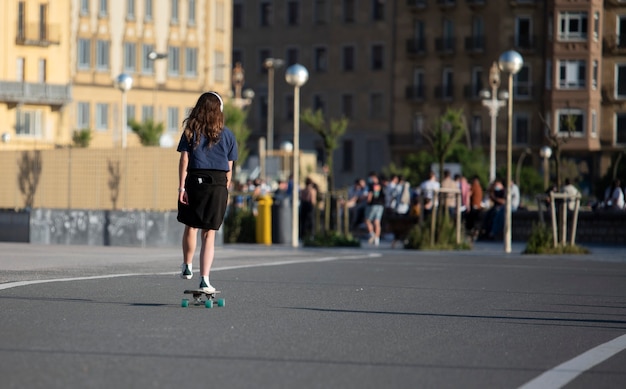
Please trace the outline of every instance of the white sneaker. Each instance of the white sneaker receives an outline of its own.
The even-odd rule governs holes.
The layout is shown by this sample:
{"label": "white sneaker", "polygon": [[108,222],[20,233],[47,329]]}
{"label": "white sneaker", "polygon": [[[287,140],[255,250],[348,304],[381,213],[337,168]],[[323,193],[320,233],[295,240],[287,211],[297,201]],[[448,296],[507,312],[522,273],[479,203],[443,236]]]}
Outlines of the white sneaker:
{"label": "white sneaker", "polygon": [[184,279],[190,279],[193,277],[193,273],[190,265],[183,263],[181,266],[181,272],[180,277]]}
{"label": "white sneaker", "polygon": [[379,246],[380,239],[379,237],[375,237],[374,241],[374,245],[377,246]]}
{"label": "white sneaker", "polygon": [[212,285],[205,283],[207,282],[203,279],[205,278],[201,278],[201,283],[200,281],[199,289],[200,289],[207,293],[211,293],[216,291],[216,290]]}

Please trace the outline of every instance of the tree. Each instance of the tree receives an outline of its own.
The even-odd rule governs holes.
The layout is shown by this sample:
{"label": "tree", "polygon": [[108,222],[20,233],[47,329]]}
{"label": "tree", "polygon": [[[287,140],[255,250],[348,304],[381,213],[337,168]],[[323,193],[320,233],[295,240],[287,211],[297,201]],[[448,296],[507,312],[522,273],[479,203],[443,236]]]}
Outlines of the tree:
{"label": "tree", "polygon": [[160,138],[164,131],[164,124],[161,122],[157,123],[152,119],[147,119],[143,122],[139,122],[134,119],[130,119],[128,123],[134,133],[135,133],[139,136],[141,144],[145,146],[158,146],[160,143]]}
{"label": "tree", "polygon": [[92,139],[92,133],[90,129],[86,128],[87,129],[83,129],[75,131],[74,132],[72,136],[73,145],[80,148],[84,148],[88,147]]}
{"label": "tree", "polygon": [[431,128],[424,132],[424,137],[429,143],[433,152],[435,159],[439,164],[439,174],[440,180],[443,176],[444,166],[445,161],[451,154],[455,146],[457,146],[466,132],[466,125],[463,114],[462,109],[456,110],[449,107],[444,114],[437,119]]}
{"label": "tree", "polygon": [[[247,141],[250,135],[251,131],[247,124],[248,110],[240,108],[228,101],[224,106],[225,125],[232,131],[236,139],[238,147],[238,158],[237,165],[244,165],[249,155],[249,150],[247,146]],[[236,172],[236,167],[234,173]]]}
{"label": "tree", "polygon": [[309,108],[304,111],[301,115],[301,120],[322,138],[323,142],[325,157],[325,164],[328,170],[327,180],[328,190],[331,191],[334,189],[333,173],[333,156],[334,150],[338,147],[340,139],[346,131],[349,122],[347,118],[343,117],[337,120],[332,119],[327,123],[321,110],[313,111]]}

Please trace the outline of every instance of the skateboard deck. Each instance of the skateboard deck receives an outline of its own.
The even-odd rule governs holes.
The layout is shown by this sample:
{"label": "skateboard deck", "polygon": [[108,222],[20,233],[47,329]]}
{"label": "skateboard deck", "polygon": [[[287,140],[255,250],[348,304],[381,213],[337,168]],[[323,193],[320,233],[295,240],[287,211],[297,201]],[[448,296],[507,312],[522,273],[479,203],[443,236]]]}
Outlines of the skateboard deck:
{"label": "skateboard deck", "polygon": [[[193,305],[203,305],[207,308],[212,308],[216,303],[219,308],[225,306],[225,300],[222,298],[217,299],[216,295],[222,292],[219,291],[209,292],[204,291],[200,289],[188,289],[183,292],[185,294],[191,294],[193,298]],[[184,298],[181,302],[181,307],[188,307],[190,302],[188,298]]]}

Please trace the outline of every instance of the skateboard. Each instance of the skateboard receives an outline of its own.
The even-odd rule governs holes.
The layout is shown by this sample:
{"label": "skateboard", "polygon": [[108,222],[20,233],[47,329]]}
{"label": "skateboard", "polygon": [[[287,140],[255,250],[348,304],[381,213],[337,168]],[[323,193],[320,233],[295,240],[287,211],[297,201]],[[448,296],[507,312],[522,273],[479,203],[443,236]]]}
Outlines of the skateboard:
{"label": "skateboard", "polygon": [[[191,294],[193,297],[193,305],[203,305],[207,308],[213,308],[216,303],[218,307],[225,307],[225,300],[222,298],[216,299],[216,295],[222,292],[219,291],[207,292],[200,289],[189,289],[182,292],[185,294]],[[181,304],[182,307],[188,307],[190,302],[188,298],[183,298]],[[204,299],[201,297],[204,296]]]}

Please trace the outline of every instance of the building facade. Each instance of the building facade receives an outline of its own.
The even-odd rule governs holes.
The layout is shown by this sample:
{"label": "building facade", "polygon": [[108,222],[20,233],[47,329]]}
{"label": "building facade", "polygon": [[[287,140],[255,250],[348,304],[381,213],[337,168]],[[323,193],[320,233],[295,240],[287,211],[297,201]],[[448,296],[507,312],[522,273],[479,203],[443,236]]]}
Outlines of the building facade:
{"label": "building facade", "polygon": [[[55,1],[25,0],[3,2],[3,37],[0,48],[7,58],[18,58],[14,62],[4,61],[0,66],[0,121],[7,126],[2,130],[5,147],[16,149],[51,148],[71,145],[74,131],[88,129],[92,131],[91,147],[106,148],[122,146],[125,119],[143,121],[150,119],[165,124],[162,146],[176,145],[184,116],[203,91],[214,90],[228,97],[231,89],[232,1],[228,0],[63,0]],[[122,73],[133,79],[129,90],[122,92],[116,82]],[[139,138],[126,129],[129,148],[139,145]]]}
{"label": "building facade", "polygon": [[[347,116],[350,120],[349,129],[336,153],[334,170],[337,184],[346,185],[373,170],[378,171],[391,161],[400,164],[406,154],[429,149],[422,134],[449,107],[463,110],[468,128],[466,140],[469,147],[489,150],[491,137],[490,115],[483,103],[482,89],[490,89],[489,70],[503,52],[514,49],[523,56],[524,66],[513,78],[514,113],[512,119],[513,159],[538,168],[542,167],[539,149],[557,144],[568,167],[579,171],[582,188],[590,190],[594,181],[606,172],[612,157],[623,150],[626,127],[626,114],[622,113],[624,55],[619,34],[626,24],[626,2],[618,0],[515,0],[507,1],[485,0],[347,0],[335,1],[261,0],[253,2],[234,0],[233,58],[244,63],[250,85],[260,97],[253,105],[253,139],[266,136],[268,76],[262,62],[269,57],[283,58],[287,65],[298,62],[309,69],[310,79],[301,89],[301,108],[323,109],[328,118]],[[291,91],[280,75],[275,80],[275,114],[274,145],[292,138]],[[506,165],[507,109],[504,105],[496,117],[496,162],[498,171]],[[320,150],[319,141],[313,133],[301,137],[302,149]],[[508,90],[508,75],[503,73],[497,92]]]}

